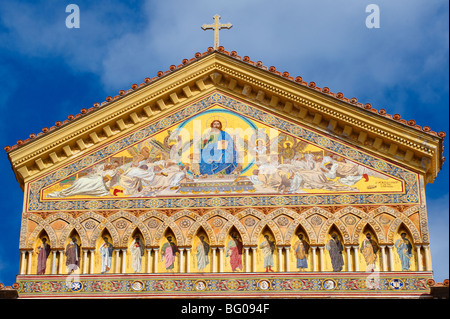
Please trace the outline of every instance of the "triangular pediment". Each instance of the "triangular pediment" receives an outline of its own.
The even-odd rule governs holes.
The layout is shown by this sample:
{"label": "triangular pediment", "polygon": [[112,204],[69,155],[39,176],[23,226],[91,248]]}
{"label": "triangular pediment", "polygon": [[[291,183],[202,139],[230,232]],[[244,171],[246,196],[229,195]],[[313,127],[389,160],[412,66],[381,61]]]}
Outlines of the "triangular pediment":
{"label": "triangular pediment", "polygon": [[143,130],[163,121],[182,109],[188,109],[200,101],[205,101],[217,92],[232,99],[245,102],[267,115],[267,119],[260,121],[271,126],[270,118],[281,119],[330,139],[340,141],[358,152],[362,152],[386,162],[393,163],[424,176],[426,181],[432,181],[442,165],[442,137],[426,133],[382,115],[373,112],[354,101],[347,101],[339,95],[293,78],[260,64],[214,51],[197,56],[193,61],[183,61],[183,65],[170,67],[172,71],[161,72],[154,79],[147,79],[139,85],[134,84],[131,89],[114,97],[108,97],[105,102],[95,104],[93,108],[83,111],[76,116],[69,116],[71,120],[60,123],[9,151],[9,157],[19,182],[23,187],[26,182],[35,181],[50,173],[61,169],[98,150]]}
{"label": "triangular pediment", "polygon": [[361,151],[349,144],[303,126],[274,112],[270,113],[255,105],[218,90],[214,90],[201,98],[174,110],[165,116],[109,141],[80,156],[75,156],[73,161],[29,183],[27,210],[33,212],[62,210],[66,211],[140,209],[161,208],[259,206],[339,205],[393,202],[399,204],[414,204],[420,201],[418,194],[418,175],[394,164]]}

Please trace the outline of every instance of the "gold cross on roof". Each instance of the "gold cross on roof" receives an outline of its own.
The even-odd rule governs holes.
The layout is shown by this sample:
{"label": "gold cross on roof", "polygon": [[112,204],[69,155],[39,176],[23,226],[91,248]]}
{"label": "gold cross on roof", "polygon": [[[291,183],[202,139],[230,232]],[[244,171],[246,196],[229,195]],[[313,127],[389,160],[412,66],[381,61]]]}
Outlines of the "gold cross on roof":
{"label": "gold cross on roof", "polygon": [[219,30],[222,29],[229,29],[232,27],[232,23],[220,24],[219,21],[221,17],[217,14],[213,17],[215,22],[214,24],[204,24],[201,28],[204,30],[210,30],[210,29],[214,30],[214,48],[216,51],[219,46]]}

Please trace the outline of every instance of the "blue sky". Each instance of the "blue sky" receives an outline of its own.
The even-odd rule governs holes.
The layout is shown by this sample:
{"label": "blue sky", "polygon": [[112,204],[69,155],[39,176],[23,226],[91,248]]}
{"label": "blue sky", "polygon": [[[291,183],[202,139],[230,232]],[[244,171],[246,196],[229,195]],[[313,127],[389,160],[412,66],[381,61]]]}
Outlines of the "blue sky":
{"label": "blue sky", "polygon": [[[201,24],[212,23],[214,14],[220,14],[223,23],[230,22],[234,28],[220,32],[220,43],[229,51],[235,50],[240,55],[290,73],[294,77],[300,75],[307,82],[314,81],[320,87],[328,86],[332,92],[343,92],[347,98],[356,97],[360,103],[370,103],[377,109],[384,108],[391,114],[401,114],[404,119],[415,119],[419,126],[429,125],[432,130],[449,132],[449,4],[447,0],[425,1],[338,0],[304,1],[228,0],[104,1],[56,0],[26,1],[11,0],[0,2],[0,110],[3,115],[0,119],[0,144],[2,148],[54,124],[79,111],[131,87],[132,83],[142,83],[145,77],[154,77],[159,70],[166,71],[171,64],[179,65],[184,58],[192,58],[196,52],[203,52],[213,44],[213,33],[201,30]],[[19,237],[23,195],[5,153],[0,158],[1,171],[4,179],[0,215],[0,282],[10,285],[14,282],[19,266]],[[449,171],[447,162],[433,184],[427,185],[427,196],[432,256],[435,280],[439,282],[449,277]],[[66,28],[66,5],[76,3],[80,9],[80,29]],[[366,28],[366,6],[373,3],[380,7],[380,29]],[[449,159],[446,139],[444,156]]]}

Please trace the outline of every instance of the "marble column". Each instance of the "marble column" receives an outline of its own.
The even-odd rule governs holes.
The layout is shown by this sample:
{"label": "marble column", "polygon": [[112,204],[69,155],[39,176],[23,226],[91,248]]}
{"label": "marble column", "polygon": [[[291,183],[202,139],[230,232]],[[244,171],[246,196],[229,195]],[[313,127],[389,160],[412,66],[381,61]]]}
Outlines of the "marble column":
{"label": "marble column", "polygon": [[120,253],[120,249],[114,249],[115,253],[115,266],[114,273],[118,273],[120,272],[119,269]]}
{"label": "marble column", "polygon": [[353,246],[354,254],[355,263],[354,267],[354,271],[359,271],[359,257],[358,252],[359,254],[358,249],[360,247],[356,246]]}
{"label": "marble column", "polygon": [[212,249],[211,247],[212,253],[212,272],[215,273],[217,272],[216,257],[216,253],[217,247],[213,247]]}
{"label": "marble column", "polygon": [[284,246],[286,255],[285,258],[286,265],[285,266],[286,272],[289,272],[290,271],[289,258],[289,253],[290,247],[285,247]]}
{"label": "marble column", "polygon": [[423,245],[425,257],[425,271],[431,271],[432,269],[431,261],[430,256],[430,250],[429,245]]}
{"label": "marble column", "polygon": [[158,266],[157,268],[158,262],[158,254],[159,248],[153,248],[154,254],[154,266],[153,273],[158,273]]}
{"label": "marble column", "polygon": [[26,266],[26,253],[25,251],[21,251],[21,258],[20,273],[22,276],[25,272]]}
{"label": "marble column", "polygon": [[189,273],[190,273],[190,269],[191,257],[191,248],[186,248],[187,255],[186,260],[186,272]]}
{"label": "marble column", "polygon": [[281,272],[283,271],[282,266],[282,248],[280,247],[278,247],[278,271]]}
{"label": "marble column", "polygon": [[257,247],[253,247],[251,248],[252,250],[252,272],[256,272],[256,255]]}
{"label": "marble column", "polygon": [[127,251],[126,249],[122,249],[122,272],[123,274],[126,273],[126,251]]}
{"label": "marble column", "polygon": [[352,264],[351,251],[349,246],[346,247],[347,264],[347,271],[351,272],[352,270]]}
{"label": "marble column", "polygon": [[382,258],[382,270],[383,272],[387,271],[386,255],[385,248],[386,246],[384,245],[380,245]]}
{"label": "marble column", "polygon": [[90,274],[94,274],[94,264],[95,250],[93,249],[91,250],[90,251],[90,267],[89,272]]}
{"label": "marble column", "polygon": [[179,265],[179,271],[180,273],[184,273],[184,248],[179,248],[179,256],[180,260]]}
{"label": "marble column", "polygon": [[389,257],[389,269],[390,271],[394,271],[394,266],[393,251],[393,247],[392,245],[388,245],[390,246],[386,246],[388,247]]}
{"label": "marble column", "polygon": [[223,271],[223,264],[224,260],[223,259],[224,251],[224,247],[219,247],[219,272],[222,273]]}
{"label": "marble column", "polygon": [[418,271],[423,271],[423,259],[422,261],[421,247],[423,246],[419,245],[417,247],[416,245],[417,253],[417,259],[418,267]]}
{"label": "marble column", "polygon": [[52,250],[52,268],[51,272],[52,274],[56,274],[56,256],[57,252],[56,250]]}
{"label": "marble column", "polygon": [[324,270],[324,248],[325,247],[321,246],[317,248],[319,248],[319,256],[320,262],[319,260],[320,266],[320,272],[323,272]]}
{"label": "marble column", "polygon": [[245,272],[249,272],[249,248],[251,247],[244,247],[245,253]]}
{"label": "marble column", "polygon": [[83,269],[82,273],[85,274],[87,274],[87,257],[88,251],[85,249],[84,248],[83,255],[84,255],[83,260]]}
{"label": "marble column", "polygon": [[31,270],[32,258],[33,251],[31,250],[29,251],[28,252],[28,259],[27,270],[27,274],[31,274]]}
{"label": "marble column", "polygon": [[152,249],[150,248],[146,248],[147,252],[147,267],[146,271],[147,273],[151,273],[151,263]]}
{"label": "marble column", "polygon": [[63,274],[63,258],[64,252],[63,250],[59,250],[59,268],[58,272],[59,274]]}
{"label": "marble column", "polygon": [[315,247],[311,247],[312,253],[312,270],[313,272],[317,271],[317,262],[316,253],[317,247],[313,246]]}

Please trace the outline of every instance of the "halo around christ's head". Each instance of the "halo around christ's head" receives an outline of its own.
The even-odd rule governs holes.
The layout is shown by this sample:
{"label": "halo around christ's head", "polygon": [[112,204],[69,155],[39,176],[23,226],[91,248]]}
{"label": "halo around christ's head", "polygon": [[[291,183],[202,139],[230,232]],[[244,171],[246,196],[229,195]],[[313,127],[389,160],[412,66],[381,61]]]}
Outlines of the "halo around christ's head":
{"label": "halo around christ's head", "polygon": [[206,120],[205,128],[211,128],[211,124],[215,121],[220,121],[220,122],[222,125],[222,130],[224,130],[227,126],[227,119],[222,116],[216,115],[214,115],[212,116]]}

